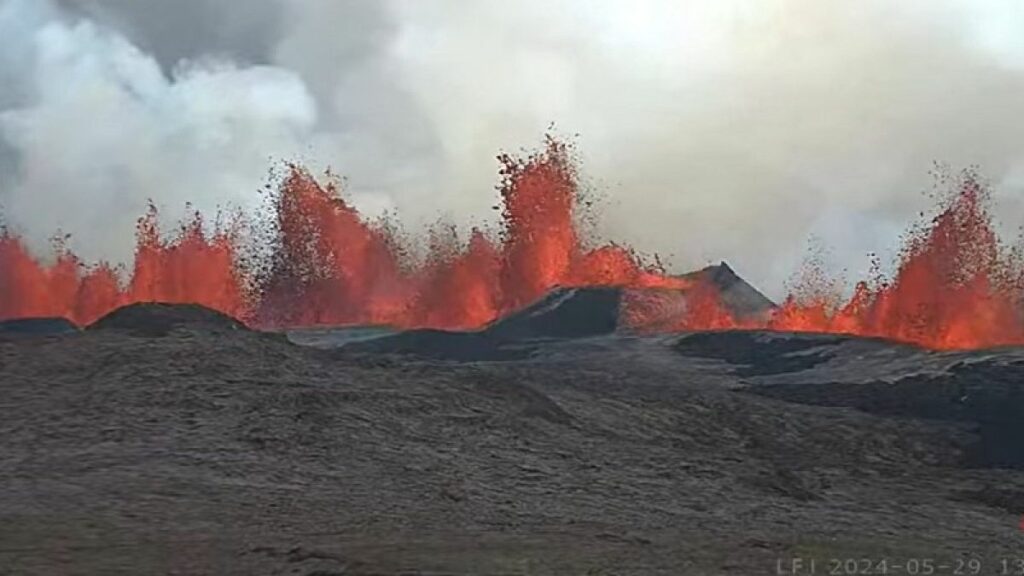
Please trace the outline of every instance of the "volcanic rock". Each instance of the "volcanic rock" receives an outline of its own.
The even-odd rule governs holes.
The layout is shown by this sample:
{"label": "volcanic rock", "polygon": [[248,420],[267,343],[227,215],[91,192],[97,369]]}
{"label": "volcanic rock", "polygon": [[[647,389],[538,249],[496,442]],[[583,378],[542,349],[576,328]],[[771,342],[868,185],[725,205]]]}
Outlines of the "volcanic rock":
{"label": "volcanic rock", "polygon": [[496,321],[479,331],[461,332],[428,329],[412,330],[378,338],[349,342],[344,347],[347,351],[379,353],[408,354],[429,358],[462,361],[523,359],[531,354],[538,340],[582,338],[610,334],[619,328],[619,305],[623,290],[616,288],[590,287],[586,288],[556,288],[535,303]]}
{"label": "volcanic rock", "polygon": [[503,340],[542,338],[577,338],[612,333],[619,327],[619,308],[622,290],[617,288],[590,287],[586,288],[556,288],[538,301],[519,311],[497,320],[484,329],[491,337]]}
{"label": "volcanic rock", "polygon": [[86,330],[112,330],[127,331],[140,336],[155,337],[165,336],[174,329],[187,328],[213,332],[229,332],[247,329],[242,323],[225,314],[202,306],[189,304],[139,303],[117,309],[88,326]]}
{"label": "volcanic rock", "polygon": [[29,318],[8,320],[0,322],[0,335],[29,336],[58,335],[77,332],[78,328],[70,321],[61,317],[52,317],[50,318]]}
{"label": "volcanic rock", "polygon": [[[378,338],[351,341],[339,337],[338,343],[346,342],[348,350],[381,353],[411,354],[432,358],[464,361],[483,360],[519,359],[530,354],[537,340],[586,338],[642,329],[648,331],[672,330],[686,310],[686,291],[657,288],[584,287],[580,288],[558,287],[525,308],[494,321],[482,330],[469,332],[455,332],[440,330],[414,330]],[[738,318],[760,317],[769,313],[774,304],[732,271],[727,264],[723,263],[682,277],[711,286],[720,293],[725,309]],[[643,306],[643,325],[637,325],[625,316]],[[326,339],[321,335],[319,340],[322,344]]]}
{"label": "volcanic rock", "polygon": [[681,278],[710,284],[717,288],[723,304],[728,311],[735,317],[739,319],[758,319],[762,318],[772,311],[776,306],[773,302],[735,273],[731,267],[724,261],[717,265],[712,265],[699,270],[679,276]]}
{"label": "volcanic rock", "polygon": [[[651,288],[586,287],[582,288],[556,288],[534,303],[489,325],[484,331],[498,340],[511,340],[545,338],[579,338],[607,334],[618,331],[629,331],[632,327],[623,315],[627,300],[631,305],[643,297],[662,299],[661,313],[665,318],[645,318],[648,324],[677,322],[686,308],[687,290]],[[725,262],[678,277],[713,289],[719,296],[725,310],[737,319],[763,318],[775,308],[775,304],[735,273]]]}
{"label": "volcanic rock", "polygon": [[361,353],[409,355],[433,359],[465,362],[494,360],[510,360],[523,359],[529,356],[533,347],[496,337],[487,331],[460,332],[430,329],[416,329],[372,339],[349,341],[342,345],[343,351]]}
{"label": "volcanic rock", "polygon": [[[613,333],[584,338],[525,338],[501,344],[533,346],[529,359],[470,363],[353,355],[308,348],[230,328],[205,312],[145,307],[104,322],[129,329],[92,329],[74,338],[0,340],[0,438],[0,566],[14,574],[126,574],[174,573],[187,574],[774,574],[788,559],[869,558],[927,558],[952,566],[961,558],[1011,558],[1019,552],[1024,473],[1014,465],[1019,454],[1019,387],[1024,351],[1015,349],[946,353],[849,337],[747,332],[646,336]],[[154,317],[175,319],[163,338],[139,337],[133,329],[152,326]]]}
{"label": "volcanic rock", "polygon": [[850,338],[829,335],[776,333],[755,331],[732,330],[713,332],[700,332],[683,336],[672,348],[683,355],[721,359],[737,367],[736,374],[744,377],[796,372],[806,370],[831,358],[831,349]]}

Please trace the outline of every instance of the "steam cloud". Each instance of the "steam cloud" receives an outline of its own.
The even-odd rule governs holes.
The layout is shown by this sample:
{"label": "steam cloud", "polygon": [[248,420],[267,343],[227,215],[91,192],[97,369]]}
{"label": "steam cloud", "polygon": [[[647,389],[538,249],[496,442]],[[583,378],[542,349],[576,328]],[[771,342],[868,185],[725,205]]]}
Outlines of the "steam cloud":
{"label": "steam cloud", "polygon": [[1024,222],[1024,39],[1024,7],[1014,0],[871,0],[840,4],[817,0],[593,1],[250,0],[243,7],[219,0],[0,0],[0,203],[7,222],[42,250],[57,228],[73,234],[70,246],[86,258],[128,259],[134,223],[150,197],[172,218],[189,202],[208,213],[222,206],[253,206],[273,159],[299,159],[346,174],[354,203],[370,216],[391,208],[413,223],[434,220],[441,211],[461,223],[493,218],[496,151],[536,146],[551,121],[564,133],[577,133],[587,181],[604,195],[603,233],[647,252],[659,252],[678,271],[723,258],[775,297],[800,260],[810,235],[833,248],[833,260],[855,275],[867,266],[867,253],[892,250],[904,225],[928,205],[929,170],[936,159],[958,166],[977,164],[998,188],[999,216],[1009,229]]}

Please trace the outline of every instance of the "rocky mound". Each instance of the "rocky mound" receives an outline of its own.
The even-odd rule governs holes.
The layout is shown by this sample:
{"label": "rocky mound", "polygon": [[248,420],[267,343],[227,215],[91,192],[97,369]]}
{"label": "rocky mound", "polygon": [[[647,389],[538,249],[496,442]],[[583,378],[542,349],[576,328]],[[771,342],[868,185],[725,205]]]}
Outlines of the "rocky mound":
{"label": "rocky mound", "polygon": [[721,295],[724,306],[735,316],[742,319],[763,317],[772,311],[776,306],[773,302],[735,273],[727,263],[721,262],[720,264],[709,266],[703,269],[680,276],[682,278],[710,284],[716,287]]}
{"label": "rocky mound", "polygon": [[619,308],[623,290],[617,288],[595,287],[591,288],[557,288],[535,303],[517,312],[496,321],[485,329],[490,336],[505,340],[536,338],[576,338],[611,333],[619,328]]}
{"label": "rocky mound", "polygon": [[[686,290],[603,287],[557,288],[526,308],[495,321],[484,330],[489,336],[502,340],[512,340],[546,338],[579,338],[630,330],[632,326],[626,317],[630,312],[629,308],[642,299],[660,301],[665,304],[660,309],[661,318],[650,318],[650,309],[645,311],[647,325],[663,323],[669,326],[685,312]],[[763,318],[775,308],[775,304],[735,273],[725,262],[679,277],[692,280],[704,286],[711,285],[721,296],[725,309],[738,319]]]}
{"label": "rocky mound", "polygon": [[[686,310],[686,290],[680,290],[607,287],[585,287],[581,288],[556,288],[531,305],[495,321],[482,330],[474,332],[450,332],[438,330],[416,330],[370,340],[347,343],[346,350],[363,352],[408,354],[458,361],[518,359],[528,354],[532,348],[531,342],[593,337],[637,329],[641,331],[671,331]],[[710,283],[721,293],[725,307],[739,319],[768,314],[775,305],[731,270],[727,264],[723,263],[683,276],[701,283]],[[643,324],[636,324],[634,316],[643,316]]]}
{"label": "rocky mound", "polygon": [[116,330],[127,331],[139,336],[158,337],[166,335],[173,330],[181,328],[196,329],[211,332],[222,332],[246,330],[243,324],[231,317],[222,313],[202,306],[190,304],[139,303],[127,306],[115,310],[89,326],[87,330]]}
{"label": "rocky mound", "polygon": [[70,321],[61,317],[50,317],[46,318],[29,318],[8,320],[0,322],[0,335],[27,336],[37,336],[67,334],[77,332],[78,328]]}
{"label": "rocky mound", "polygon": [[413,330],[370,340],[351,342],[343,347],[349,351],[374,353],[405,354],[438,359],[461,361],[496,360],[516,360],[529,356],[534,348],[533,342],[544,340],[582,338],[613,333],[619,328],[619,306],[623,291],[617,288],[557,288],[533,304],[515,313],[495,321],[482,330],[471,332],[455,332],[439,330]]}

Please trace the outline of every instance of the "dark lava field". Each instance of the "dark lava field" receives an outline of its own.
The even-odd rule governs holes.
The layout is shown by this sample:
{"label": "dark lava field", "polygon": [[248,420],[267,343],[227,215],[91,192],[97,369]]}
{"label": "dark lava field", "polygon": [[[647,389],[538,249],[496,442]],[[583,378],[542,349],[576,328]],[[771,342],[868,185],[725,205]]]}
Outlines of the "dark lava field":
{"label": "dark lava field", "polygon": [[[215,312],[190,306],[139,305],[122,309],[82,331],[53,319],[0,325],[0,574],[272,574],[310,576],[390,574],[528,575],[791,574],[795,562],[817,560],[816,574],[926,574],[1022,574],[1024,493],[1024,349],[938,353],[880,341],[825,335],[731,332],[641,336],[620,332],[606,310],[615,297],[590,290],[563,292],[544,306],[475,333],[409,332],[392,335],[383,329],[311,330],[284,334],[255,332]],[[836,572],[832,560],[858,560]]]}

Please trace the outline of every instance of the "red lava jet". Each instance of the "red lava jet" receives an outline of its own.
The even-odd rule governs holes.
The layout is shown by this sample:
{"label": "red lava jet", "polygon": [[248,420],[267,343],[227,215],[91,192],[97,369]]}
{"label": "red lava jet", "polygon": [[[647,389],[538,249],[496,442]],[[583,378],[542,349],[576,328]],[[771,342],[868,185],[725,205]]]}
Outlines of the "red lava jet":
{"label": "red lava jet", "polygon": [[[33,256],[18,236],[0,231],[0,319],[59,315],[85,326],[119,306],[139,302],[195,303],[225,312],[256,327],[273,328],[324,325],[382,324],[403,328],[475,329],[535,301],[554,287],[611,286],[685,295],[685,303],[669,321],[652,322],[643,300],[626,300],[623,319],[636,330],[758,329],[841,333],[892,339],[938,349],[965,349],[1024,343],[1024,319],[1021,315],[1024,274],[1020,254],[1002,246],[992,226],[988,192],[973,174],[965,174],[937,217],[910,232],[893,279],[859,282],[848,302],[826,292],[807,290],[792,295],[767,317],[754,320],[732,317],[713,284],[668,275],[618,244],[589,245],[576,227],[579,194],[575,165],[565,144],[549,137],[543,150],[525,158],[501,154],[501,232],[493,236],[476,229],[464,240],[452,229],[432,232],[426,257],[411,260],[389,224],[369,222],[345,201],[332,178],[323,184],[299,166],[292,166],[270,202],[273,231],[268,238],[243,234],[231,225],[207,233],[198,213],[167,240],[161,233],[155,207],[139,220],[134,264],[126,281],[105,263],[88,267],[61,245],[48,265]],[[258,243],[262,257],[246,257]]]}

